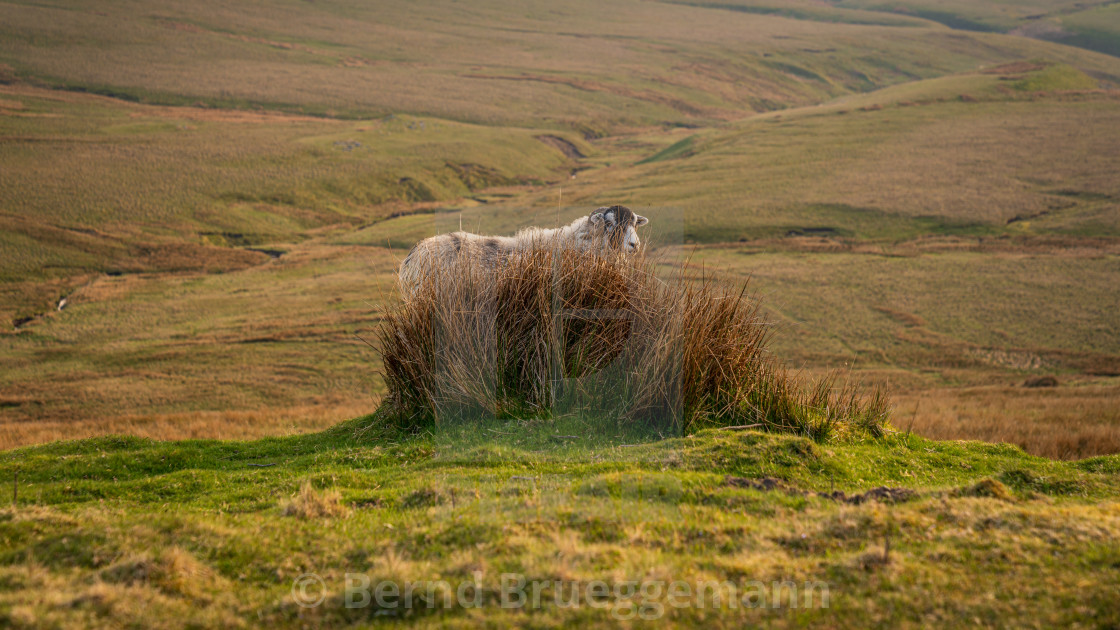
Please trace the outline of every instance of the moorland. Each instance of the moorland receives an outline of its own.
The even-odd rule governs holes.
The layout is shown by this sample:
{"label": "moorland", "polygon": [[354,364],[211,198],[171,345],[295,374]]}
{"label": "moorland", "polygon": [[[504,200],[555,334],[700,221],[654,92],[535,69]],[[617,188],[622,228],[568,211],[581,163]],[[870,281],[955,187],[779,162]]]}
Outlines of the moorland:
{"label": "moorland", "polygon": [[[13,507],[0,511],[0,618],[15,626],[325,626],[369,623],[397,612],[341,607],[339,583],[348,569],[399,581],[484,575],[488,594],[504,570],[544,579],[827,579],[834,589],[829,610],[670,611],[682,625],[1116,625],[1120,398],[1120,177],[1120,5],[1108,1],[798,0],[508,2],[293,0],[272,3],[0,1],[0,450],[0,479],[12,481]],[[778,433],[710,429],[637,447],[608,430],[600,441],[558,442],[553,434],[588,430],[534,419],[497,419],[491,444],[411,436],[377,428],[374,415],[387,391],[373,339],[397,297],[394,273],[403,254],[420,238],[459,228],[497,234],[564,222],[605,203],[624,203],[652,219],[642,238],[664,267],[750,289],[773,324],[772,354],[809,378],[832,372],[888,394],[894,410],[884,438],[837,443]],[[522,613],[490,608],[411,618],[420,624],[529,623]],[[308,610],[291,602],[292,579],[308,571],[324,576],[328,603]],[[587,609],[550,609],[531,620],[541,625],[608,623]],[[649,479],[669,501],[628,501]],[[884,501],[850,500],[889,487]]]}
{"label": "moorland", "polygon": [[[373,410],[381,393],[376,353],[363,343],[394,291],[393,269],[407,248],[422,237],[459,226],[505,234],[532,223],[551,225],[602,203],[625,203],[661,215],[646,241],[737,279],[749,278],[781,326],[775,349],[797,369],[850,371],[893,392],[902,421],[931,437],[1008,441],[1051,457],[1078,457],[1120,450],[1116,413],[1120,350],[1113,292],[1117,279],[1117,105],[1120,64],[1108,51],[1120,14],[1110,3],[896,3],[892,12],[864,3],[571,3],[566,6],[434,3],[422,11],[411,3],[226,5],[169,1],[157,3],[4,3],[0,39],[0,223],[0,311],[4,364],[0,382],[0,445],[124,431],[154,437],[246,437],[319,428]],[[1025,380],[1056,376],[1058,388],[1024,389]],[[1045,25],[1042,39],[1021,35]]]}

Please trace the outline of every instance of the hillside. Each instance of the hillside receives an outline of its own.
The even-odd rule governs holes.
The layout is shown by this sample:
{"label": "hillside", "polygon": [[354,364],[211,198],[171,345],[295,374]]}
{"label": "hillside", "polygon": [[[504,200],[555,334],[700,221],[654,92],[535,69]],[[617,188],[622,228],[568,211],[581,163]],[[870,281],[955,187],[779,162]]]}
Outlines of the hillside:
{"label": "hillside", "polygon": [[[904,422],[927,435],[1011,441],[1039,454],[1072,458],[1119,451],[1117,319],[1107,287],[1117,284],[1116,104],[1120,59],[1075,46],[1011,34],[1025,24],[1091,18],[1103,29],[1115,5],[961,3],[782,3],[633,3],[521,4],[297,2],[257,7],[169,1],[157,3],[0,3],[0,315],[10,326],[0,338],[0,445],[125,431],[152,437],[248,437],[314,429],[373,410],[383,390],[375,354],[364,343],[393,287],[395,262],[416,239],[461,227],[495,233],[568,219],[606,201],[631,204],[655,219],[644,239],[671,261],[689,257],[732,280],[748,276],[781,327],[775,351],[807,371],[843,368],[890,389]],[[1039,375],[1057,375],[1059,389],[1025,390],[1019,385]]]}
{"label": "hillside", "polygon": [[[359,627],[627,627],[647,621],[682,627],[1120,627],[1120,320],[1114,288],[1120,284],[1120,7],[1113,0],[727,0],[421,1],[0,0],[0,628]],[[618,359],[616,345],[565,345],[572,331],[616,331],[618,310],[579,306],[609,291],[566,291],[554,259],[491,285],[531,289],[500,331],[527,349],[471,390],[451,367],[490,366],[473,343],[500,328],[477,326],[462,345],[417,343],[394,355],[378,353],[377,340],[435,338],[419,313],[440,312],[444,322],[487,321],[489,301],[449,301],[446,287],[408,312],[395,284],[399,260],[421,238],[458,229],[505,236],[527,226],[557,226],[606,204],[626,204],[645,217],[642,285],[613,267],[569,262],[570,278],[601,277],[631,309],[642,294],[646,327],[621,338],[646,350]],[[543,603],[509,606],[509,574]],[[637,419],[653,399],[670,407],[665,424]],[[583,361],[610,356],[616,381]],[[578,397],[618,385],[597,408]]]}
{"label": "hillside", "polygon": [[[743,113],[818,102],[843,94],[1029,56],[1032,50],[1048,50],[1066,59],[1088,59],[1073,51],[1017,38],[948,29],[935,21],[847,8],[824,9],[820,3],[793,3],[810,9],[735,11],[735,5],[579,1],[560,8],[540,2],[511,8],[504,0],[465,4],[448,1],[363,3],[345,0],[322,3],[281,3],[263,11],[252,5],[165,0],[142,4],[61,2],[47,6],[18,2],[4,3],[3,57],[13,73],[53,85],[166,104],[203,103],[221,107],[260,107],[332,116],[367,117],[403,112],[494,124],[574,126],[599,134],[628,125],[670,122],[696,124],[742,117]],[[1089,62],[1103,75],[1117,76],[1101,62]],[[141,74],[127,71],[142,64]]]}
{"label": "hillside", "polygon": [[903,0],[886,4],[872,0],[841,0],[839,6],[892,12],[899,15],[920,17],[941,23],[953,28],[985,32],[1002,32],[1059,42],[1110,54],[1120,53],[1120,12],[1115,2],[1108,0],[1089,1],[1003,2],[977,3],[960,0]]}

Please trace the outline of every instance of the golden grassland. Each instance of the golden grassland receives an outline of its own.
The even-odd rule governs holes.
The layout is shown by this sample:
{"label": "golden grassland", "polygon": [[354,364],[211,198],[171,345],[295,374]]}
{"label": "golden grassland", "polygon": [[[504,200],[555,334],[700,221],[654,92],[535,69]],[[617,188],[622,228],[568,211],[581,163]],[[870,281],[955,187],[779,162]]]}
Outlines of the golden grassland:
{"label": "golden grassland", "polygon": [[[369,225],[401,211],[400,202],[413,209],[431,201],[467,195],[486,186],[533,183],[566,171],[569,160],[560,150],[535,138],[541,133],[529,129],[495,128],[402,116],[363,122],[329,120],[265,113],[222,112],[206,109],[135,106],[95,96],[18,86],[0,86],[7,108],[0,108],[2,183],[0,195],[0,255],[5,261],[0,276],[4,284],[0,316],[11,321],[42,311],[89,279],[88,274],[235,270],[262,263],[268,256],[244,248],[301,241],[325,227]],[[574,148],[584,143],[576,134],[568,134]]]}
{"label": "golden grassland", "polygon": [[[774,351],[797,369],[851,369],[853,377],[885,386],[896,402],[895,426],[932,436],[1007,441],[1048,457],[1074,458],[1116,451],[1120,327],[1112,287],[1119,285],[1120,184],[1114,174],[1120,148],[1120,59],[1068,46],[955,26],[936,10],[1000,30],[1016,29],[1036,7],[908,2],[911,13],[890,13],[856,0],[836,4],[739,2],[713,7],[668,3],[583,2],[575,4],[433,3],[423,12],[410,3],[289,3],[262,10],[167,0],[155,3],[0,4],[0,261],[0,447],[119,432],[161,438],[277,435],[320,428],[374,409],[383,390],[375,352],[362,341],[394,294],[395,261],[418,239],[460,227],[494,234],[567,219],[600,203],[627,203],[654,217],[646,237],[655,250],[736,282],[749,278],[778,325]],[[1048,19],[1074,21],[1112,9],[1061,5]],[[1057,374],[1057,388],[1026,391],[1020,383],[1040,374]]]}
{"label": "golden grassland", "polygon": [[1120,390],[1116,379],[1061,380],[1059,387],[1025,388],[1021,384],[932,389],[895,394],[895,423],[898,428],[938,440],[974,439],[1015,444],[1030,453],[1061,459],[1078,459],[1088,456],[1120,452]]}
{"label": "golden grassland", "polygon": [[100,276],[74,293],[66,310],[48,314],[19,333],[4,335],[5,367],[0,383],[4,420],[0,425],[6,444],[125,431],[156,437],[239,437],[322,427],[373,408],[380,385],[375,373],[375,353],[359,337],[369,335],[376,317],[372,303],[395,291],[391,274],[397,261],[384,249],[331,248],[325,252],[298,246],[282,257],[240,273]]}
{"label": "golden grassland", "polygon": [[273,5],[265,12],[248,5],[163,0],[141,4],[63,2],[48,6],[17,2],[3,4],[4,61],[16,72],[50,84],[115,94],[152,102],[272,107],[330,115],[369,116],[401,111],[485,123],[577,127],[596,133],[634,123],[699,122],[740,118],[742,113],[815,103],[841,94],[1028,57],[1040,50],[1063,61],[1078,59],[1094,70],[1117,77],[1108,60],[1061,46],[986,33],[954,31],[934,21],[842,9],[825,21],[662,2],[632,3],[579,1],[560,7],[537,1],[511,9],[503,0],[475,3],[390,1],[370,5],[353,1]]}
{"label": "golden grassland", "polygon": [[[374,409],[381,389],[376,353],[355,336],[371,339],[381,303],[392,298],[395,257],[386,249],[305,245],[266,265],[238,273],[103,277],[75,294],[68,309],[45,317],[21,333],[3,336],[7,368],[0,389],[4,417],[0,437],[7,446],[119,432],[159,438],[239,438],[317,429]],[[753,274],[752,284],[779,325],[773,351],[796,367],[854,369],[852,377],[885,386],[894,398],[896,427],[948,439],[972,438],[1015,443],[1034,453],[1070,459],[1117,451],[1117,409],[1116,354],[1109,288],[1120,281],[1115,256],[1096,259],[1054,255],[938,253],[901,257],[846,253],[744,253],[716,249],[696,252],[711,269],[736,269],[726,256],[744,257],[738,272]],[[1030,277],[1080,277],[1085,284],[1065,288],[1083,303],[1076,322],[1065,321],[1063,303],[1044,299],[1053,285],[1029,282]],[[1060,373],[1061,386],[1045,391],[1020,387],[1030,375]],[[1043,331],[1072,325],[1089,336],[1049,336]],[[855,305],[852,294],[878,298]],[[979,304],[972,292],[987,296]]]}
{"label": "golden grassland", "polygon": [[1074,67],[1046,66],[1028,73],[982,72],[917,82],[814,107],[765,114],[714,129],[670,135],[664,142],[689,143],[682,155],[657,159],[664,143],[629,153],[634,161],[591,172],[565,188],[572,200],[612,198],[639,206],[675,206],[687,209],[690,218],[684,237],[698,243],[753,239],[812,228],[831,235],[893,241],[931,234],[987,235],[1052,233],[1097,236],[1116,235],[1115,201],[1120,191],[1113,172],[1120,140],[1117,91],[1059,89],[1046,92],[1009,87],[1032,78],[1041,85],[1096,84]]}
{"label": "golden grassland", "polygon": [[[319,396],[311,396],[301,400],[302,406],[285,406],[281,403],[271,404],[226,402],[235,409],[220,411],[192,411],[157,413],[110,413],[99,417],[93,405],[71,413],[47,414],[33,421],[7,420],[0,426],[0,443],[6,448],[51,442],[124,434],[159,440],[197,440],[201,439],[242,440],[270,436],[287,436],[324,430],[344,420],[367,414],[378,403],[371,396],[351,395],[350,400]],[[144,397],[138,393],[124,394],[117,392],[117,408],[144,409]],[[59,388],[49,393],[65,396],[69,391]],[[149,384],[149,388],[159,395],[159,384]],[[180,393],[182,399],[187,400],[190,394]],[[102,382],[104,386],[112,387],[112,383]],[[17,401],[7,400],[6,405]]]}

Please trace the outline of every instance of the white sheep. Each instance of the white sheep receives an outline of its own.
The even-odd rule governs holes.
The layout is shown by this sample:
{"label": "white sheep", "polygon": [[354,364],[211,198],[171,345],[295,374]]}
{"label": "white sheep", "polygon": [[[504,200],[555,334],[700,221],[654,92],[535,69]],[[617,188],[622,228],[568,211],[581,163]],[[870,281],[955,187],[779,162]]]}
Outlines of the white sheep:
{"label": "white sheep", "polygon": [[587,216],[578,218],[567,226],[551,229],[533,227],[522,230],[512,237],[485,236],[464,232],[456,232],[428,238],[416,244],[401,264],[398,279],[403,294],[408,296],[414,293],[424,279],[439,269],[445,269],[465,256],[481,270],[493,269],[516,253],[543,248],[570,248],[592,250],[597,249],[629,253],[636,252],[641,242],[635,228],[649,223],[647,218],[636,214],[624,205],[597,208]]}

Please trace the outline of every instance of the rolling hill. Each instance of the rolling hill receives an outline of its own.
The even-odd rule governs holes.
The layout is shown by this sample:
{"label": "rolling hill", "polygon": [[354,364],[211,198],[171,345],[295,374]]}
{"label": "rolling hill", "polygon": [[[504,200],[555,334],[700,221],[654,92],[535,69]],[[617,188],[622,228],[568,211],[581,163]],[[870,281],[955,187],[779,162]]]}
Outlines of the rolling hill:
{"label": "rolling hill", "polygon": [[[1120,59],[1073,45],[1013,34],[1026,25],[1091,18],[1103,29],[1116,5],[949,3],[582,2],[555,8],[552,4],[288,2],[259,6],[165,1],[156,3],[0,3],[0,313],[6,322],[0,405],[7,445],[122,426],[150,435],[209,436],[310,428],[371,409],[379,389],[375,355],[360,341],[391,294],[394,262],[417,239],[461,226],[493,234],[566,219],[608,200],[638,206],[657,217],[646,240],[673,259],[687,255],[735,279],[751,275],[784,330],[776,343],[795,365],[813,370],[846,366],[897,391],[901,402],[930,391],[949,408],[969,407],[968,387],[1000,400],[1016,397],[1007,388],[1034,374],[1056,372],[1093,397],[1115,395],[1117,321],[1106,289],[1117,281],[1116,106]],[[1120,442],[1114,430],[1084,447],[1031,447],[1050,454],[1107,452]],[[1110,426],[1112,415],[1072,411],[1045,422],[1087,422],[1086,432]]]}

